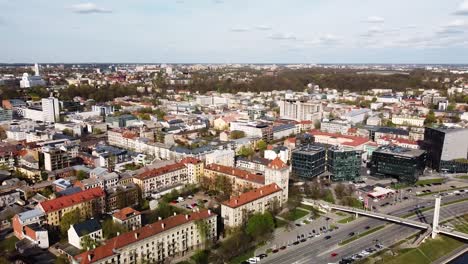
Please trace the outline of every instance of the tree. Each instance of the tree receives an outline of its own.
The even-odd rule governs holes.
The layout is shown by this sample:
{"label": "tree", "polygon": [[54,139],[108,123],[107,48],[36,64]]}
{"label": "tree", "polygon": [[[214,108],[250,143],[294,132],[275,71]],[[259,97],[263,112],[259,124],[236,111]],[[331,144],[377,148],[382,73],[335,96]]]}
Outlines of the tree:
{"label": "tree", "polygon": [[92,238],[88,235],[85,235],[82,239],[80,244],[82,249],[84,250],[88,250],[93,249],[99,246],[101,244],[98,241]]}
{"label": "tree", "polygon": [[235,139],[237,139],[245,137],[245,132],[243,131],[237,130],[233,130],[232,132],[231,130],[230,138],[234,140]]}
{"label": "tree", "polygon": [[254,153],[254,149],[253,151],[252,147],[248,146],[243,146],[239,149],[238,154],[239,155],[245,157],[249,157],[253,155]]}
{"label": "tree", "polygon": [[316,129],[320,129],[321,128],[321,124],[320,120],[316,120],[314,123],[314,128]]}
{"label": "tree", "polygon": [[77,179],[81,181],[82,180],[86,179],[87,177],[87,173],[85,171],[79,170],[77,173]]}
{"label": "tree", "polygon": [[206,250],[197,250],[191,257],[191,258],[195,263],[196,264],[200,264],[209,263],[208,259],[209,257],[209,252]]}
{"label": "tree", "polygon": [[59,223],[60,231],[62,236],[66,236],[69,228],[70,228],[70,226],[75,224],[78,223],[83,220],[81,213],[79,209],[75,209],[65,214],[61,217],[60,224]]}
{"label": "tree", "polygon": [[261,151],[263,151],[267,149],[267,143],[262,139],[258,141],[257,144],[257,148]]}
{"label": "tree", "polygon": [[67,128],[65,129],[61,132],[65,135],[70,136],[74,136],[73,130]]}
{"label": "tree", "polygon": [[275,226],[274,221],[272,215],[268,212],[262,213],[264,214],[259,213],[252,215],[247,222],[246,229],[246,233],[251,236],[254,240],[259,241],[264,241],[271,236]]}
{"label": "tree", "polygon": [[109,239],[114,237],[118,235],[116,234],[121,234],[127,231],[127,230],[123,225],[116,223],[111,219],[113,218],[108,218],[103,222],[102,227],[103,236],[105,239]]}
{"label": "tree", "polygon": [[426,117],[425,122],[424,120],[424,124],[429,125],[431,125],[437,122],[437,119],[433,110],[430,110]]}
{"label": "tree", "polygon": [[454,111],[456,108],[456,104],[454,103],[450,103],[447,107],[447,111]]}

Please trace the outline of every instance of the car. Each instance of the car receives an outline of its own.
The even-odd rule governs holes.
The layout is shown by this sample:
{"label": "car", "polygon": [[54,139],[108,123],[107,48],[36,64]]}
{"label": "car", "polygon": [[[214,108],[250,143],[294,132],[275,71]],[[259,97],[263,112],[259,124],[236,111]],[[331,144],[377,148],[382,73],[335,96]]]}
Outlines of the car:
{"label": "car", "polygon": [[305,238],[305,235],[303,234],[302,233],[300,237],[302,238]]}
{"label": "car", "polygon": [[250,262],[246,260],[244,261],[242,261],[241,264],[250,264]]}
{"label": "car", "polygon": [[340,264],[349,264],[355,261],[353,260],[355,259],[349,258],[344,258],[340,260],[339,263]]}
{"label": "car", "polygon": [[178,204],[178,201],[176,200],[174,200],[169,203],[173,204]]}
{"label": "car", "polygon": [[366,226],[365,228],[366,230],[370,229],[370,226]]}
{"label": "car", "polygon": [[322,234],[318,233],[314,236],[316,237],[320,237],[321,235]]}
{"label": "car", "polygon": [[299,227],[302,225],[299,223],[294,224]]}
{"label": "car", "polygon": [[331,236],[327,235],[329,236],[325,236],[324,239],[327,240],[331,238]]}
{"label": "car", "polygon": [[349,235],[350,236],[354,236],[356,234],[354,232],[350,232]]}
{"label": "car", "polygon": [[406,195],[405,197],[404,195],[403,200],[408,200],[409,199]]}
{"label": "car", "polygon": [[209,201],[205,199],[204,198],[203,202],[206,203]]}
{"label": "car", "polygon": [[264,253],[262,254],[257,255],[258,258],[261,259],[266,258],[268,255]]}
{"label": "car", "polygon": [[190,195],[186,198],[191,199],[193,199],[193,197],[194,196]]}
{"label": "car", "polygon": [[316,233],[315,228],[314,230],[313,228],[312,233]]}
{"label": "car", "polygon": [[299,241],[301,242],[306,242],[307,240],[308,239],[304,238]]}
{"label": "car", "polygon": [[301,242],[297,241],[296,241],[292,244],[295,245],[297,245]]}
{"label": "car", "polygon": [[310,232],[309,231],[308,238],[311,238],[315,236]]}
{"label": "car", "polygon": [[449,186],[454,189],[457,187],[453,185]]}
{"label": "car", "polygon": [[383,245],[381,244],[377,244],[374,246],[378,249],[382,249],[383,247]]}
{"label": "car", "polygon": [[334,252],[330,254],[332,258],[333,257],[335,257],[339,254],[335,252]]}
{"label": "car", "polygon": [[288,247],[287,246],[284,246],[280,247],[280,250],[284,250]]}
{"label": "car", "polygon": [[325,220],[328,221],[331,219],[328,217],[326,217]]}
{"label": "car", "polygon": [[365,250],[362,251],[358,254],[365,256],[370,255],[370,253]]}
{"label": "car", "polygon": [[260,262],[260,258],[256,257],[252,257],[247,260],[249,263],[257,263],[259,260]]}
{"label": "car", "polygon": [[278,249],[274,249],[273,248],[272,253],[276,253],[280,250]]}

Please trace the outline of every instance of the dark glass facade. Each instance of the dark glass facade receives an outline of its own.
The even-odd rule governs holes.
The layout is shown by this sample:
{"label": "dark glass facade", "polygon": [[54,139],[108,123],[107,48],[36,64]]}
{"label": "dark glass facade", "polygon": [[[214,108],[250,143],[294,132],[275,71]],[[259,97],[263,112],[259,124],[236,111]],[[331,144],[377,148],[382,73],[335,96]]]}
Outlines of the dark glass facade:
{"label": "dark glass facade", "polygon": [[421,148],[427,152],[427,166],[440,172],[441,166],[441,158],[443,150],[445,135],[445,133],[436,129],[430,128],[425,128],[424,139],[422,143]]}
{"label": "dark glass facade", "polygon": [[325,148],[321,146],[311,145],[303,145],[298,149],[292,152],[292,157],[291,161],[292,167],[292,174],[298,177],[307,179],[311,179],[325,172],[326,160],[326,153]]}
{"label": "dark glass facade", "polygon": [[342,150],[333,148],[327,149],[327,170],[331,173],[331,177],[333,181],[351,181],[356,180],[360,176],[361,158],[361,152],[353,150]]}
{"label": "dark glass facade", "polygon": [[409,149],[398,147],[390,147],[381,147],[373,152],[371,162],[371,175],[384,176],[397,178],[400,182],[414,183],[417,181],[419,176],[423,174],[426,162],[426,151]]}

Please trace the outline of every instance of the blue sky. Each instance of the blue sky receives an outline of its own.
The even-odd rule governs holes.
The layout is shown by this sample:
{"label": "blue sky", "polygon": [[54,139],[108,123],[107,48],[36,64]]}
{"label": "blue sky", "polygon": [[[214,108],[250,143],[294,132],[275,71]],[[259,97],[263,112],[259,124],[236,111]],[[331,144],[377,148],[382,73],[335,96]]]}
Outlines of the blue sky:
{"label": "blue sky", "polygon": [[298,63],[468,63],[468,0],[0,0],[0,62],[183,62],[232,63],[236,62],[267,63],[273,62]]}

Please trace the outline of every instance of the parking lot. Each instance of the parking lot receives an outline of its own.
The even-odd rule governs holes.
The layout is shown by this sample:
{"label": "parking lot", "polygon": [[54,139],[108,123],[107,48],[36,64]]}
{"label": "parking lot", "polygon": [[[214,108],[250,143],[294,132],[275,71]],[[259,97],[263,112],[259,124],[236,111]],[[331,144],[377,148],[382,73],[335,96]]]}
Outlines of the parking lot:
{"label": "parking lot", "polygon": [[171,200],[171,205],[188,210],[192,210],[198,207],[205,207],[203,208],[211,207],[215,207],[217,206],[217,202],[203,192],[198,192],[193,195],[191,195],[183,197],[179,197],[179,199],[172,201]]}

